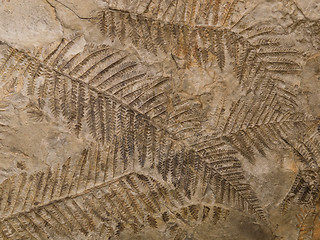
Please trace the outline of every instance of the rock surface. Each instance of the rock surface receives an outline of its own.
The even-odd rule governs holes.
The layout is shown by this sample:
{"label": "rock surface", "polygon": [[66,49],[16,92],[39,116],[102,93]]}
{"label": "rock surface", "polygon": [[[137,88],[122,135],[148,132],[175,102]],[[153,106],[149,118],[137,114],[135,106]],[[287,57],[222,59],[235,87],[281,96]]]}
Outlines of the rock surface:
{"label": "rock surface", "polygon": [[320,167],[320,0],[248,0],[162,0],[8,0],[0,2],[0,239],[135,239],[298,240],[320,240]]}

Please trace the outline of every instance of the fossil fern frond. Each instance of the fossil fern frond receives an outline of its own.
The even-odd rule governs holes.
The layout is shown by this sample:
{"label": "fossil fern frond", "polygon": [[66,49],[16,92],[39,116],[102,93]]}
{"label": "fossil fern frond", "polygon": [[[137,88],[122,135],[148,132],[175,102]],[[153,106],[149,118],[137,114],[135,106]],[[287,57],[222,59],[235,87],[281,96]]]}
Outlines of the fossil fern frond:
{"label": "fossil fern frond", "polygon": [[[273,35],[271,27],[247,28],[242,30],[236,31],[226,24],[237,1],[233,1],[226,5],[226,9],[224,13],[214,12],[208,25],[208,15],[203,22],[198,24],[194,23],[197,18],[194,10],[189,10],[190,14],[185,14],[179,15],[179,8],[175,8],[175,13],[170,19],[163,16],[159,17],[159,11],[154,12],[155,9],[161,10],[165,1],[151,1],[150,5],[146,6],[145,12],[140,9],[138,5],[136,9],[126,9],[116,4],[109,4],[109,8],[101,12],[95,20],[100,24],[101,32],[105,35],[112,41],[116,39],[124,43],[130,43],[139,49],[143,49],[155,55],[163,53],[168,54],[173,54],[178,57],[185,60],[185,66],[196,65],[206,67],[211,63],[217,62],[222,71],[229,62],[233,67],[235,76],[242,86],[248,89],[255,89],[261,80],[262,76],[270,75],[275,76],[281,76],[285,74],[294,74],[302,70],[296,59],[298,52],[293,49],[283,48]],[[213,9],[219,11],[220,1],[208,1],[208,3],[195,8],[199,10],[198,17],[202,14],[206,15]],[[194,9],[193,3],[199,5],[196,0],[191,2],[191,9]],[[149,8],[152,4],[159,5],[151,10]],[[189,1],[182,1],[184,5],[189,5]],[[208,10],[202,11],[201,6]]]}
{"label": "fossil fern frond", "polygon": [[[100,143],[114,146],[113,155],[118,156],[121,167],[114,166],[113,172],[124,173],[132,166],[138,166],[155,170],[159,177],[179,188],[183,189],[185,195],[190,199],[199,195],[203,196],[210,189],[214,194],[214,198],[219,202],[250,213],[263,221],[267,222],[266,216],[254,192],[246,180],[239,160],[233,156],[232,151],[217,150],[217,154],[207,155],[201,155],[197,152],[180,137],[176,130],[180,128],[191,133],[196,129],[201,117],[196,111],[190,115],[188,109],[193,103],[181,103],[165,99],[170,98],[167,83],[169,79],[165,77],[154,77],[143,71],[143,67],[130,60],[126,52],[118,51],[106,46],[88,47],[84,51],[73,54],[64,49],[72,49],[77,40],[68,41],[64,40],[52,50],[45,49],[46,54],[40,54],[38,58],[23,52],[24,59],[19,65],[20,72],[28,72],[25,80],[28,95],[47,107],[54,116],[58,117],[62,116],[68,125],[78,134],[84,133],[89,130],[93,138]],[[7,70],[15,61],[15,55],[11,55],[8,62],[3,65]],[[179,119],[183,120],[184,114],[188,121],[179,123]],[[168,111],[166,109],[168,103],[173,110]],[[32,65],[39,66],[35,68],[27,68]]]}
{"label": "fossil fern frond", "polygon": [[289,90],[277,86],[273,82],[271,85],[263,87],[258,96],[251,94],[241,97],[235,102],[232,105],[229,112],[221,111],[221,108],[217,108],[215,114],[212,128],[215,132],[212,136],[208,136],[208,140],[201,137],[191,138],[189,141],[193,142],[193,146],[200,151],[205,151],[210,154],[210,146],[212,146],[211,150],[222,141],[228,143],[250,161],[254,162],[256,153],[266,156],[265,149],[273,149],[276,147],[283,146],[291,149],[291,145],[287,142],[292,136],[296,136],[313,127],[319,120],[305,114],[301,111],[297,102],[295,94]]}
{"label": "fossil fern frond", "polygon": [[316,217],[317,216],[316,209],[311,207],[304,207],[303,209],[302,207],[301,213],[296,216],[298,223],[299,233],[298,240],[305,240],[312,239],[314,229],[315,230],[316,230],[314,224]]}
{"label": "fossil fern frond", "polygon": [[319,140],[319,136],[317,130],[310,136],[307,135],[302,137],[302,139],[290,140],[285,140],[292,150],[294,154],[298,159],[301,164],[300,168],[297,174],[292,186],[290,190],[284,199],[281,204],[282,211],[285,212],[292,203],[300,204],[298,205],[303,206],[310,206],[315,207],[316,202],[319,200],[320,186],[320,178],[318,161],[319,157],[319,153],[318,149],[320,148]]}
{"label": "fossil fern frond", "polygon": [[122,0],[119,1],[105,0],[110,8],[120,9],[124,11],[130,11],[130,12],[143,14],[147,16],[151,16],[156,19],[161,20],[168,21],[183,22],[192,25],[200,24],[219,25],[231,25],[230,20],[239,0],[231,0],[223,2],[220,0],[202,0],[204,1],[189,0],[185,1],[179,0],[159,1],[155,0],[139,0],[133,1],[129,4]]}
{"label": "fossil fern frond", "polygon": [[[114,147],[109,147],[102,149],[95,145],[91,145],[89,149],[84,150],[78,159],[67,159],[62,165],[29,174],[23,173],[10,177],[0,184],[1,199],[0,204],[0,233],[4,239],[19,239],[23,238],[38,239],[57,239],[64,238],[71,239],[83,235],[88,238],[96,231],[100,230],[100,237],[108,237],[117,236],[127,227],[135,233],[147,226],[157,229],[159,224],[168,228],[173,220],[182,221],[180,229],[187,227],[186,223],[191,222],[197,223],[205,221],[209,221],[213,224],[227,216],[228,210],[212,205],[190,204],[179,190],[172,190],[169,184],[144,174],[134,172],[133,168],[123,174],[115,175],[120,162],[115,160]],[[104,231],[101,227],[105,227]]]}

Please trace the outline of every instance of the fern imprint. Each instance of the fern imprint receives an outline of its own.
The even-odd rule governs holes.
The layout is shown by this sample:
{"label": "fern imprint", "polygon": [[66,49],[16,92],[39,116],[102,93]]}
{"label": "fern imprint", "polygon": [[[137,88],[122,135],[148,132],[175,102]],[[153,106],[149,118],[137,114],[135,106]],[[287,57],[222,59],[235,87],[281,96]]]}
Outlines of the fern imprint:
{"label": "fern imprint", "polygon": [[[178,234],[177,229],[172,230],[169,223],[176,219],[182,220],[179,231],[184,231],[183,225],[190,225],[189,221],[200,222],[209,220],[214,223],[228,216],[228,210],[215,206],[197,204],[192,206],[179,190],[171,191],[170,186],[149,176],[135,173],[132,168],[125,173],[116,175],[113,165],[116,161],[112,152],[116,150],[110,147],[103,151],[93,144],[89,149],[84,150],[80,158],[75,160],[69,159],[61,166],[54,170],[49,169],[29,175],[25,173],[12,177],[1,184],[1,214],[0,223],[2,236],[6,238],[17,238],[28,236],[34,239],[50,239],[60,236],[72,239],[78,234],[88,236],[102,227],[107,227],[107,233],[103,236],[110,237],[119,235],[120,231],[126,228],[130,228],[135,232],[141,231],[145,224],[157,229],[160,223],[170,229],[170,235]],[[117,229],[120,223],[122,229]],[[145,215],[146,210],[150,215]]]}
{"label": "fern imprint", "polygon": [[27,0],[23,5],[11,0],[0,5],[0,240],[44,239],[156,239],[180,240],[203,239],[291,239],[317,239],[319,235],[320,157],[319,105],[320,67],[317,15],[317,0],[308,2],[288,0],[277,1],[209,0],[124,0],[80,1],[48,0],[38,4]]}
{"label": "fern imprint", "polygon": [[[274,27],[264,26],[257,28],[252,26],[237,30],[230,20],[233,11],[238,1],[227,2],[222,9],[219,1],[209,1],[205,4],[200,1],[185,1],[173,0],[167,5],[162,1],[147,1],[143,0],[138,2],[135,9],[127,8],[121,5],[122,1],[109,1],[109,8],[99,14],[96,20],[99,24],[101,32],[113,41],[117,39],[124,44],[124,38],[136,47],[157,55],[163,52],[167,54],[172,53],[186,62],[186,66],[196,65],[206,67],[209,63],[216,62],[222,72],[225,68],[228,58],[233,67],[234,74],[239,83],[247,89],[256,89],[259,82],[266,74],[278,76],[285,74],[295,74],[301,72],[301,67],[297,61],[298,53],[295,49],[283,48],[273,32]],[[241,25],[238,21],[237,25]]]}
{"label": "fern imprint", "polygon": [[[47,99],[41,99],[41,95],[35,94],[30,96],[47,104],[54,117],[63,116],[68,124],[78,136],[85,123],[94,138],[99,142],[115,145],[114,157],[120,156],[121,167],[113,163],[113,174],[125,172],[132,166],[155,169],[162,179],[171,183],[177,188],[181,188],[189,199],[204,196],[207,187],[211,188],[215,195],[215,200],[223,204],[230,204],[236,208],[253,214],[262,221],[268,222],[266,216],[249,184],[245,180],[240,162],[233,156],[228,156],[230,160],[237,163],[225,170],[217,169],[210,159],[216,156],[201,156],[177,137],[170,131],[155,122],[162,114],[166,116],[168,112],[162,110],[160,115],[157,111],[155,116],[151,115],[153,111],[159,110],[158,102],[164,100],[162,94],[154,95],[154,89],[160,90],[169,79],[161,77],[154,80],[143,73],[131,70],[124,80],[124,85],[129,77],[138,83],[139,89],[130,88],[129,93],[125,84],[123,95],[117,90],[122,100],[115,94],[95,83],[100,76],[104,74],[103,80],[107,81],[115,75],[122,71],[122,62],[125,57],[124,53],[116,52],[117,56],[111,49],[105,47],[94,49],[93,53],[89,51],[83,55],[77,54],[69,59],[63,67],[59,69],[53,65],[49,65],[49,61],[58,63],[54,56],[61,56],[59,49],[63,50],[70,44],[75,44],[71,41],[62,43],[45,58],[47,64],[43,63],[41,68],[46,78],[42,84],[53,87],[47,87]],[[99,64],[106,59],[113,59],[105,64],[103,70],[96,71],[94,77],[89,77],[97,65],[92,66],[91,57]],[[184,105],[177,104],[177,113],[173,112],[173,119],[182,114],[187,117],[191,113],[180,108]],[[34,84],[39,86],[31,73],[26,79],[26,85]],[[25,55],[25,62],[38,61],[33,57]],[[123,78],[119,78],[120,83],[116,82],[114,86],[121,83]],[[108,75],[109,71],[117,72]],[[39,92],[35,85],[35,93]],[[146,113],[140,111],[144,108]],[[156,108],[152,109],[155,102]],[[201,190],[196,190],[202,185]],[[113,67],[119,69],[114,71]],[[64,95],[71,92],[69,96]],[[103,56],[99,55],[103,51]],[[199,122],[195,118],[195,123]],[[67,70],[66,66],[70,66]]]}

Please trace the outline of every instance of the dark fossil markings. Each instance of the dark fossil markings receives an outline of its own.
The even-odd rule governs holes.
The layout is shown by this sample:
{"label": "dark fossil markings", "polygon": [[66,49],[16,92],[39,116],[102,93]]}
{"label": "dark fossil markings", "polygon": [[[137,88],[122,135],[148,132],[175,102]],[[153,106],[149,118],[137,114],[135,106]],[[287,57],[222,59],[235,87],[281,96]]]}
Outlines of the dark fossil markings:
{"label": "dark fossil markings", "polygon": [[[280,144],[290,148],[302,164],[291,189],[281,204],[284,211],[293,203],[311,207],[299,222],[302,236],[311,233],[303,228],[314,216],[314,204],[319,196],[319,176],[317,160],[319,156],[319,140],[313,130],[318,128],[319,120],[307,116],[300,111],[295,94],[288,88],[280,87],[282,75],[299,73],[301,66],[297,63],[298,51],[281,46],[272,26],[255,25],[238,28],[245,14],[236,22],[232,22],[233,13],[239,1],[227,1],[223,4],[218,0],[174,0],[168,1],[136,0],[133,9],[122,9],[111,4],[96,18],[90,19],[99,23],[101,32],[111,41],[119,40],[123,44],[129,43],[138,49],[143,49],[155,55],[171,53],[185,61],[187,67],[195,65],[204,67],[216,61],[222,72],[231,60],[235,77],[247,90],[247,95],[234,102],[227,115],[219,108],[215,113],[214,126],[215,134],[208,136],[201,123],[206,121],[198,102],[191,100],[181,101],[172,94],[171,78],[166,76],[153,76],[139,62],[126,52],[104,45],[98,46],[86,45],[83,51],[73,54],[69,52],[77,43],[82,36],[78,35],[61,41],[54,46],[32,53],[21,51],[10,47],[0,62],[0,77],[12,88],[17,84],[25,84],[25,92],[31,99],[27,107],[29,115],[38,122],[47,119],[46,110],[57,119],[62,120],[79,136],[84,136],[87,130],[97,144],[83,151],[82,156],[78,160],[67,159],[62,166],[28,175],[24,173],[5,180],[0,186],[0,236],[4,239],[50,239],[62,236],[69,239],[79,233],[89,236],[94,232],[100,237],[118,236],[127,227],[136,233],[147,226],[158,228],[162,224],[174,239],[187,238],[185,227],[208,219],[214,224],[227,216],[228,210],[223,207],[236,209],[256,217],[259,221],[268,224],[267,215],[247,180],[241,163],[237,156],[238,152],[253,163],[257,152],[266,157],[266,150]],[[200,200],[209,194],[213,203],[203,204]],[[177,224],[166,224],[172,220]]]}
{"label": "dark fossil markings", "polygon": [[[0,184],[1,199],[0,204],[0,232],[4,239],[17,239],[24,237],[35,239],[50,239],[60,237],[71,239],[80,235],[91,236],[95,232],[99,232],[100,237],[107,237],[118,236],[124,228],[131,228],[135,233],[148,226],[155,228],[168,228],[171,237],[186,233],[183,225],[198,224],[204,221],[208,221],[214,224],[226,218],[229,211],[223,208],[214,205],[197,203],[191,203],[179,189],[172,190],[169,184],[144,174],[134,172],[133,168],[122,174],[113,171],[121,166],[120,161],[113,161],[115,147],[108,147],[101,150],[97,145],[91,145],[88,149],[84,150],[78,159],[67,159],[61,167],[57,166],[54,170],[48,169],[28,175],[24,173],[13,176]],[[175,228],[169,223],[175,220]],[[119,166],[113,167],[114,162]]]}
{"label": "dark fossil markings", "polygon": [[[227,54],[231,59],[234,73],[240,84],[246,88],[255,90],[261,83],[266,75],[280,76],[284,74],[295,74],[302,70],[296,59],[299,53],[294,49],[289,49],[282,47],[273,30],[274,26],[252,26],[236,31],[234,25],[230,27],[230,17],[238,1],[231,1],[224,5],[224,9],[220,9],[220,1],[207,1],[207,4],[197,2],[197,14],[192,3],[185,1],[172,1],[167,11],[163,1],[151,1],[150,5],[146,5],[143,12],[139,7],[139,3],[135,9],[127,9],[116,3],[110,3],[110,7],[102,12],[94,21],[98,21],[102,33],[112,40],[119,39],[122,43],[124,39],[139,49],[143,49],[156,55],[162,52],[167,53],[173,53],[186,61],[186,66],[197,65],[204,67],[209,63],[216,61],[221,70],[225,69]],[[175,11],[169,12],[170,6],[175,6]],[[146,1],[139,1],[140,5]],[[177,9],[190,9],[181,11]],[[168,14],[173,15],[168,18]]]}
{"label": "dark fossil markings", "polygon": [[[30,96],[35,99],[42,98],[38,101],[49,105],[51,111],[54,115],[64,117],[70,128],[75,130],[76,134],[81,134],[84,125],[89,128],[93,137],[99,142],[114,146],[113,161],[118,161],[113,164],[113,175],[126,172],[132,166],[154,169],[158,173],[159,177],[173,184],[175,188],[182,189],[188,199],[205,194],[207,189],[211,189],[214,194],[216,201],[232,206],[255,215],[258,219],[267,222],[263,209],[259,206],[259,202],[255,194],[245,179],[241,165],[237,158],[229,156],[225,160],[221,155],[202,157],[162,125],[159,125],[151,114],[146,115],[139,109],[144,109],[148,114],[153,103],[157,103],[156,99],[162,99],[163,95],[154,94],[154,88],[157,88],[157,94],[163,87],[163,76],[159,79],[141,74],[141,71],[130,70],[128,78],[123,77],[117,80],[116,84],[134,76],[142,76],[138,81],[138,89],[130,88],[125,89],[122,96],[116,96],[112,93],[91,85],[91,78],[82,80],[78,79],[71,73],[76,66],[81,66],[75,74],[81,75],[107,55],[114,52],[111,48],[107,51],[101,51],[101,46],[92,51],[87,50],[74,56],[69,56],[69,60],[63,59],[54,62],[66,62],[69,68],[63,67],[63,71],[50,64],[60,50],[53,51],[50,58],[46,57],[48,64],[42,63],[36,58],[24,53],[24,61],[19,68],[23,73],[28,63],[36,61],[41,63],[41,75],[45,78],[41,83],[41,78],[31,79],[34,71],[28,71],[29,75],[25,78],[26,85],[35,84],[35,94]],[[218,168],[212,163],[220,158],[224,159],[224,163],[229,165],[229,161],[235,161],[238,163],[227,168]],[[43,85],[49,86],[43,91],[45,98],[38,94]],[[177,106],[179,111],[184,112],[183,107],[190,107],[186,104]],[[69,43],[58,44],[58,49],[64,49],[64,45]],[[96,74],[100,74],[104,68],[97,69]],[[108,62],[103,67],[108,68],[112,65]],[[14,49],[9,48],[8,51],[16,53]],[[9,55],[10,59],[14,61],[14,55]],[[114,63],[120,58],[114,58]],[[121,162],[121,167],[116,164]],[[102,56],[98,54],[104,52]]]}

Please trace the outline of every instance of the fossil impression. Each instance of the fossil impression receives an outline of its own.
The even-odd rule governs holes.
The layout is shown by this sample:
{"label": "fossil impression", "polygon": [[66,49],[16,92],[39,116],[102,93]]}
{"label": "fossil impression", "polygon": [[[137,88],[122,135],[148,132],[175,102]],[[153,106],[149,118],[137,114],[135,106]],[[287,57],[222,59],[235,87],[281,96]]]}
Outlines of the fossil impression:
{"label": "fossil impression", "polygon": [[319,164],[320,158],[320,111],[319,104],[320,54],[320,15],[314,12],[320,5],[320,1],[312,0],[306,5],[303,1],[279,0],[93,0],[89,1],[59,0],[13,0],[0,2],[0,81],[0,239],[154,239],[281,240],[320,240]]}

